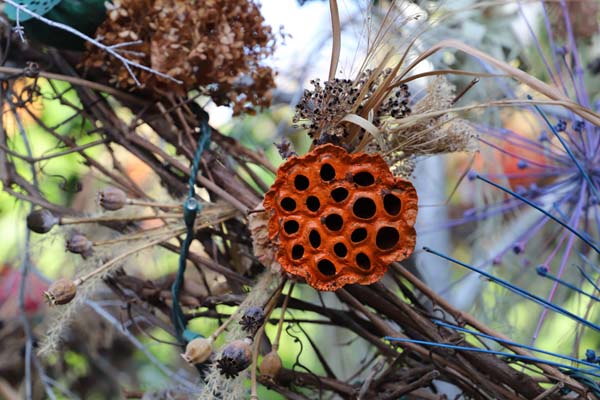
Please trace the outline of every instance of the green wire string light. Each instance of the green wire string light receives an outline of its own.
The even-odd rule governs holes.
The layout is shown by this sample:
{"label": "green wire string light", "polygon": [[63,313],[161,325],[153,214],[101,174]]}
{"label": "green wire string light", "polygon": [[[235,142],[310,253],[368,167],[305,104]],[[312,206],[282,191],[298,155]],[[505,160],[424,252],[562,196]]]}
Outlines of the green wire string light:
{"label": "green wire string light", "polygon": [[200,160],[203,153],[210,143],[211,130],[208,124],[208,117],[203,115],[200,125],[200,133],[191,169],[188,185],[188,195],[183,204],[183,216],[186,229],[185,238],[180,250],[178,269],[176,277],[171,289],[173,302],[171,318],[175,328],[177,339],[184,344],[201,335],[187,330],[187,323],[180,304],[180,292],[183,285],[187,259],[190,246],[194,236],[194,224],[197,214],[202,210],[202,205],[195,197],[195,182],[199,167]]}

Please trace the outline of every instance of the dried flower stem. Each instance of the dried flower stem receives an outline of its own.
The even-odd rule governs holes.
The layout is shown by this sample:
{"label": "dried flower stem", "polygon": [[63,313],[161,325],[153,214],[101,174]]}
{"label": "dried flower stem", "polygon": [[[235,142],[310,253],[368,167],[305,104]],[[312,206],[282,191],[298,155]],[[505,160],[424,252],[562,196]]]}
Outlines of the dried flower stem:
{"label": "dried flower stem", "polygon": [[239,313],[239,308],[238,310],[237,310],[230,315],[228,319],[222,324],[210,335],[208,339],[212,342],[214,342],[219,335],[224,332],[227,327],[236,317]]}
{"label": "dried flower stem", "polygon": [[400,80],[411,70],[419,64],[425,59],[437,52],[445,48],[453,48],[462,51],[487,63],[505,72],[522,83],[556,101],[554,104],[559,104],[585,119],[597,125],[600,125],[600,115],[574,102],[563,94],[560,90],[545,83],[521,70],[494,58],[483,52],[454,39],[443,40],[423,53],[411,63],[399,78]]}
{"label": "dried flower stem", "polygon": [[281,338],[283,324],[285,315],[290,298],[294,288],[295,284],[296,283],[292,282],[289,289],[288,293],[286,296],[282,305],[281,312],[276,335],[272,345],[273,350],[277,351],[279,346],[280,336]]}
{"label": "dried flower stem", "polygon": [[[490,336],[496,337],[506,341],[510,341],[507,337],[501,333],[494,330],[483,324],[469,314],[455,308],[432,290],[403,266],[399,263],[392,263],[392,268],[395,270],[412,284],[420,291],[449,313],[461,324],[466,323],[479,331]],[[560,381],[567,383],[569,386],[584,390],[580,384],[568,376],[560,372],[557,368],[541,363],[536,363],[536,366],[542,370],[546,374]],[[530,352],[522,348],[509,345],[504,346],[517,354],[532,357]]]}
{"label": "dried flower stem", "polygon": [[168,241],[168,240],[182,233],[186,230],[182,229],[179,233],[166,235],[160,238],[128,251],[116,257],[105,263],[93,271],[81,277],[76,279],[74,282],[76,286],[79,286],[92,277],[107,270],[112,266],[130,256],[143,250],[154,246],[162,242]]}
{"label": "dried flower stem", "polygon": [[[266,324],[272,311],[277,303],[286,281],[284,277],[282,283],[265,308],[265,321],[256,333],[253,345],[253,356],[251,368],[251,400],[258,400],[257,387],[257,372],[256,374],[260,339],[264,332]],[[279,343],[279,339],[281,334],[284,317],[288,302],[294,287],[294,283],[292,282],[288,293],[282,306],[277,334],[272,346],[274,350],[277,350]]]}
{"label": "dried flower stem", "polygon": [[[117,98],[124,100],[131,104],[143,104],[147,103],[139,98],[109,86],[80,78],[67,75],[42,71],[38,71],[38,76],[51,80],[55,80],[67,82],[71,84],[88,88],[112,95]],[[20,68],[4,66],[0,66],[0,73],[19,75],[23,75],[25,72],[25,68]]]}
{"label": "dried flower stem", "polygon": [[181,209],[183,207],[179,204],[171,204],[159,203],[134,199],[127,199],[126,205],[130,205],[143,206],[161,208],[177,209]]}
{"label": "dried flower stem", "polygon": [[128,221],[126,222],[137,221],[159,219],[182,219],[184,214],[156,214],[158,215],[136,216],[121,216],[117,217],[111,216],[91,217],[73,218],[61,218],[59,224],[62,225],[68,225],[79,224],[94,223],[109,222]]}

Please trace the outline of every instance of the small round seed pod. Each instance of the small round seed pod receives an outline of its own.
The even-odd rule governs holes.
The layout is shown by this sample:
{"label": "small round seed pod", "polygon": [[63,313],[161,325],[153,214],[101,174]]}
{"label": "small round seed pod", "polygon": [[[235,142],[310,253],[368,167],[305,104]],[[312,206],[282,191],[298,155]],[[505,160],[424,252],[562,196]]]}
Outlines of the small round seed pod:
{"label": "small round seed pod", "polygon": [[76,294],[77,288],[74,282],[70,280],[65,278],[61,278],[50,285],[47,291],[44,292],[44,295],[47,301],[50,305],[63,305],[68,303],[74,298]]}
{"label": "small round seed pod", "polygon": [[246,339],[244,340],[237,340],[233,341],[224,348],[221,357],[217,362],[217,367],[222,375],[228,378],[234,378],[251,364],[252,360],[251,339]]}
{"label": "small round seed pod", "polygon": [[242,316],[240,321],[240,325],[242,325],[242,329],[250,334],[254,335],[256,332],[265,321],[265,314],[263,308],[255,306],[247,309]]}
{"label": "small round seed pod", "polygon": [[127,203],[128,199],[126,193],[122,190],[118,188],[114,187],[108,187],[98,192],[98,199],[100,206],[106,210],[113,211],[118,210],[124,207]]}
{"label": "small round seed pod", "polygon": [[73,232],[66,243],[66,250],[72,253],[79,254],[85,259],[93,254],[93,243],[84,235],[78,232]]}
{"label": "small round seed pod", "polygon": [[37,233],[42,234],[49,232],[55,225],[59,223],[59,218],[55,216],[52,212],[46,209],[39,209],[31,212],[27,217],[27,225],[30,230]]}
{"label": "small round seed pod", "polygon": [[192,340],[187,344],[185,353],[181,354],[182,358],[188,363],[193,365],[202,363],[209,359],[213,351],[213,341],[209,339],[203,338],[197,338]]}
{"label": "small round seed pod", "polygon": [[277,351],[273,350],[264,357],[259,367],[260,374],[270,379],[275,379],[278,375],[282,368],[282,361]]}

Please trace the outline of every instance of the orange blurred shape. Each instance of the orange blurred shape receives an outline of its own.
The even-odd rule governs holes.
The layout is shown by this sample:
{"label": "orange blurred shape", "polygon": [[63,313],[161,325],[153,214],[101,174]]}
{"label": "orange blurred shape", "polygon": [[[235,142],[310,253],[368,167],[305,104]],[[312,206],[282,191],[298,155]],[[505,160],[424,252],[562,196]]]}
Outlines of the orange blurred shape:
{"label": "orange blurred shape", "polygon": [[[24,128],[34,121],[32,114],[36,117],[41,117],[43,110],[43,105],[41,96],[35,96],[31,97],[30,89],[34,82],[33,78],[18,78],[13,84],[12,90],[13,94],[11,100],[13,103],[29,101],[25,107],[21,107],[14,106],[15,112]],[[6,101],[3,106],[3,110],[2,123],[9,137],[19,131],[19,127],[15,113],[13,113],[11,105]]]}
{"label": "orange blurred shape", "polygon": [[539,137],[541,129],[537,121],[530,112],[517,111],[513,113],[507,118],[504,119],[504,128],[516,134],[508,136],[507,139],[501,142],[500,146],[503,151],[499,155],[500,162],[504,173],[512,189],[515,189],[519,186],[528,187],[533,184],[541,184],[546,178],[536,175],[544,172],[549,164],[547,157],[543,153],[543,149],[537,144],[528,144],[518,139],[517,135],[527,140],[539,143]]}

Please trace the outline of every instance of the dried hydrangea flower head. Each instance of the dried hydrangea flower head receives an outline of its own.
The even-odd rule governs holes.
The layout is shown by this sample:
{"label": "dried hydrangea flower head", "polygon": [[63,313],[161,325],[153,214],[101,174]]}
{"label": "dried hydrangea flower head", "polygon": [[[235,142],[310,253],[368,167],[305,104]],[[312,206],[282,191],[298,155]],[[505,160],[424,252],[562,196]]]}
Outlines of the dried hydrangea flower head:
{"label": "dried hydrangea flower head", "polygon": [[407,258],[413,251],[416,241],[415,223],[417,212],[417,193],[412,184],[405,179],[393,176],[381,155],[362,153],[351,154],[340,147],[330,144],[317,147],[303,157],[292,157],[279,168],[276,180],[265,197],[264,206],[270,217],[268,225],[270,239],[277,245],[277,260],[286,272],[304,278],[313,287],[319,290],[335,290],[345,285],[354,283],[369,284],[381,279],[391,262]]}
{"label": "dried hydrangea flower head", "polygon": [[[107,18],[97,31],[95,36],[102,37],[105,45],[116,45],[139,40],[139,44],[129,45],[127,56],[130,60],[148,66],[183,82],[181,85],[146,71],[135,71],[147,94],[173,93],[184,95],[187,91],[212,86],[208,93],[217,104],[232,104],[236,114],[246,110],[249,105],[264,107],[270,105],[271,91],[274,87],[273,71],[269,67],[262,65],[262,61],[273,53],[275,40],[271,27],[266,25],[258,4],[251,0],[217,0],[199,3],[191,1],[173,0],[114,0]],[[135,90],[139,89],[124,65],[97,47],[88,46],[88,52],[83,62],[84,68],[105,70],[110,77],[111,82],[120,88]]]}

